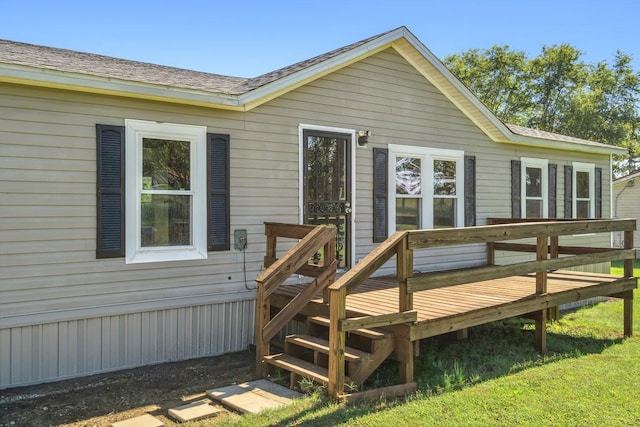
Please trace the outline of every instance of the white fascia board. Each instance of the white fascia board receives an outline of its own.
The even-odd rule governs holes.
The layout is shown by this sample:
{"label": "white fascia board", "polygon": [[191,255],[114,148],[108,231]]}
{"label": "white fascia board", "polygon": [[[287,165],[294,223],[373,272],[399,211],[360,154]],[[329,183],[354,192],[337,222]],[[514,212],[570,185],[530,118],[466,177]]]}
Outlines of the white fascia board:
{"label": "white fascia board", "polygon": [[508,141],[499,141],[506,143],[541,148],[546,148],[579,152],[599,154],[622,154],[627,153],[625,149],[616,146],[603,144],[595,145],[585,144],[577,142],[555,140],[529,137],[516,134],[512,134]]}
{"label": "white fascia board", "polygon": [[170,101],[185,104],[219,108],[240,109],[237,96],[220,94],[164,85],[160,85],[75,73],[9,64],[0,64],[0,80],[10,83],[27,84],[44,87],[73,89],[84,92],[110,94],[137,98]]}
{"label": "white fascia board", "polygon": [[[623,154],[626,150],[618,147],[602,145],[596,146],[577,142],[553,140],[523,136],[514,133],[487,108],[438,58],[409,31],[404,31],[403,36],[431,63],[434,68],[446,78],[448,82],[468,100],[505,138],[494,142],[508,143],[536,147],[602,154]],[[446,95],[446,91],[441,88],[439,89]]]}

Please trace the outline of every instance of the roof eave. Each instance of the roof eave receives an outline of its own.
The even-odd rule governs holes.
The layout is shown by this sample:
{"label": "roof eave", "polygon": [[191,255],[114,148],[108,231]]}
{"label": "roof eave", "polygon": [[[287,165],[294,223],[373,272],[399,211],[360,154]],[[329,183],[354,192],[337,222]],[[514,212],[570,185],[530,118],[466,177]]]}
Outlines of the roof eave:
{"label": "roof eave", "polygon": [[594,145],[568,141],[555,140],[531,137],[516,134],[512,134],[509,139],[500,142],[533,147],[557,149],[570,151],[610,155],[613,154],[622,154],[627,153],[625,149],[611,145],[601,144]]}
{"label": "roof eave", "polygon": [[10,64],[0,63],[0,82],[69,90],[157,101],[234,110],[243,110],[244,108],[240,103],[237,96],[189,89],[166,85],[161,85],[75,73]]}

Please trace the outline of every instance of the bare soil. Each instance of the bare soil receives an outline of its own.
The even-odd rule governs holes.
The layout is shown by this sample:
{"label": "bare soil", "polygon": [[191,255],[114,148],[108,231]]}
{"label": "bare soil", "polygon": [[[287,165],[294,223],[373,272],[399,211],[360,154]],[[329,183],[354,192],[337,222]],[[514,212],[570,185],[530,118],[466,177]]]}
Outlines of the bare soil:
{"label": "bare soil", "polygon": [[255,379],[254,369],[255,353],[246,351],[225,355],[150,366],[39,385],[0,390],[0,427],[44,426],[93,427],[109,426],[113,422],[125,420],[149,413],[164,422],[166,426],[179,426],[174,420],[168,417],[168,410],[206,397],[205,390]]}

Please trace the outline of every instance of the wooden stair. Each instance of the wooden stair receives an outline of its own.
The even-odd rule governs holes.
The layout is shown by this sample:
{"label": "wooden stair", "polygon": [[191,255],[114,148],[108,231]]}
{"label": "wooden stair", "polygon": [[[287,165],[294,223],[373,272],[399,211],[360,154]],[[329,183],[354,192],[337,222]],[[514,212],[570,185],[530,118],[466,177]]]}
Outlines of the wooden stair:
{"label": "wooden stair", "polygon": [[[307,328],[310,334],[298,334],[290,335],[285,338],[285,344],[284,353],[268,355],[263,358],[264,363],[290,372],[290,388],[296,388],[299,377],[310,378],[317,382],[325,385],[329,382],[327,370],[329,349],[328,334],[329,318],[321,316],[309,316],[307,320]],[[344,355],[346,368],[344,389],[351,392],[355,386],[360,386],[394,350],[394,339],[392,334],[378,329],[357,329],[348,333]]]}

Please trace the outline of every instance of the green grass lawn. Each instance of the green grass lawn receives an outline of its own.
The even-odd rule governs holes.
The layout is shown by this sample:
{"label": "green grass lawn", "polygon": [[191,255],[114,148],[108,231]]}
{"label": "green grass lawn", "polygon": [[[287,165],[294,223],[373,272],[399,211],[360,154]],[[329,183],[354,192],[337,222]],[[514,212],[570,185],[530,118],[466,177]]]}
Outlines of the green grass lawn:
{"label": "green grass lawn", "polygon": [[[351,405],[335,404],[323,398],[321,390],[281,410],[264,412],[257,415],[225,415],[216,420],[196,425],[271,426],[330,425],[353,426],[420,426],[427,425],[450,426],[623,426],[640,425],[640,293],[636,290],[634,302],[634,327],[637,337],[623,339],[622,301],[610,301],[564,314],[559,321],[548,325],[548,354],[541,356],[534,349],[534,328],[531,321],[513,319],[473,328],[466,341],[457,341],[449,337],[440,337],[422,341],[421,355],[415,359],[415,379],[418,385],[418,393],[401,400],[381,399],[376,401]],[[389,362],[370,380],[372,387],[390,381],[396,381],[395,365]],[[636,264],[635,276],[640,276],[640,265]],[[614,265],[612,274],[622,274],[614,269],[622,267]]]}

